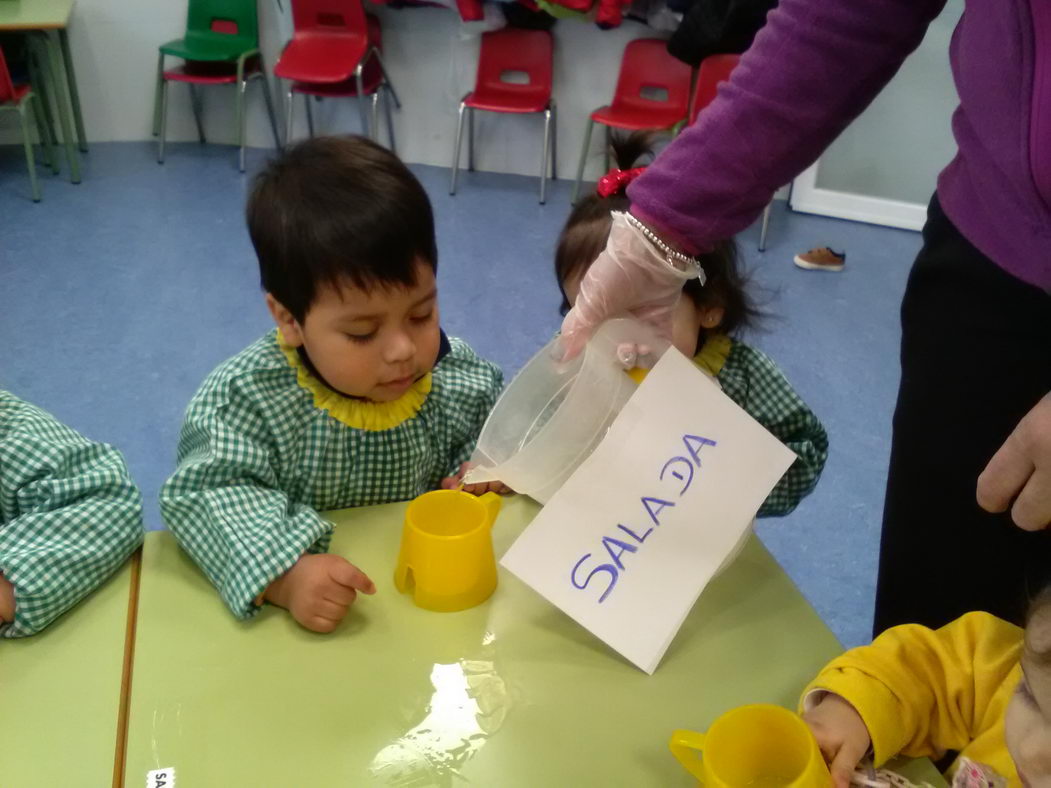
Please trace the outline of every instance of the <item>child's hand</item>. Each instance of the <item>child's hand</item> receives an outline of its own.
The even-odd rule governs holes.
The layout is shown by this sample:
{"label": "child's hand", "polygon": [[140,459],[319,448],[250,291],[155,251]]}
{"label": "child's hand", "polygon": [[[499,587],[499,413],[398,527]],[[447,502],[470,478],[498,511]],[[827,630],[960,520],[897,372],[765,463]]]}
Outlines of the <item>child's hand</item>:
{"label": "child's hand", "polygon": [[329,554],[306,554],[301,557],[288,572],[270,584],[265,593],[266,600],[289,611],[297,622],[306,628],[316,632],[325,633],[331,632],[341,621],[356,598],[358,591],[370,595],[375,593],[375,585],[363,572],[340,556]]}
{"label": "child's hand", "polygon": [[857,766],[867,753],[871,743],[870,735],[862,719],[854,707],[840,696],[829,693],[812,709],[802,716],[814,734],[822,753],[829,765],[835,788],[848,788]]}
{"label": "child's hand", "polygon": [[0,574],[0,622],[11,622],[14,620],[15,608],[15,597],[13,585]]}
{"label": "child's hand", "polygon": [[473,495],[480,496],[488,492],[494,492],[501,495],[508,495],[514,492],[511,488],[499,481],[494,481],[463,485],[463,477],[472,466],[465,462],[460,467],[456,475],[444,478],[441,482],[441,489],[457,489],[462,487],[463,491]]}

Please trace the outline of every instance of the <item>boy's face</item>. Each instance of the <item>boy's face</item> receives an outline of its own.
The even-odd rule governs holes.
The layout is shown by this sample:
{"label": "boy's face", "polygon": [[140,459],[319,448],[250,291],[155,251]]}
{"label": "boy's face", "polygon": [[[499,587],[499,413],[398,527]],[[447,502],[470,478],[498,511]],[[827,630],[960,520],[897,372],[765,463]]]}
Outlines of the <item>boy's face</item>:
{"label": "boy's face", "polygon": [[377,286],[368,292],[347,284],[337,287],[321,286],[302,323],[296,321],[286,309],[268,293],[267,304],[287,343],[294,347],[302,346],[318,372],[329,385],[345,395],[383,402],[396,400],[435,365],[440,343],[439,317],[435,273],[426,264],[417,264],[416,284],[410,288]]}
{"label": "boy's face", "polygon": [[1023,679],[1009,705],[1006,716],[1006,737],[1008,748],[1024,785],[1030,788],[1051,788],[1051,665],[1035,658],[1038,653],[1051,654],[1051,605],[1046,607],[1034,617],[1027,630],[1027,647],[1022,659]]}

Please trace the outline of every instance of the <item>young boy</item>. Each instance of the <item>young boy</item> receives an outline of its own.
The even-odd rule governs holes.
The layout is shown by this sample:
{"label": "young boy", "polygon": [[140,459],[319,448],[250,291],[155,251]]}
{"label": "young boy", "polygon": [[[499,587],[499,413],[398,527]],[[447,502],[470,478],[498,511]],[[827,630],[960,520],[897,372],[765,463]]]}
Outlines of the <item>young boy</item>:
{"label": "young boy", "polygon": [[286,608],[302,626],[321,633],[334,630],[359,593],[374,594],[374,585],[364,572],[341,557],[326,554],[332,527],[318,511],[405,500],[441,486],[466,461],[503,381],[498,368],[440,329],[435,275],[437,258],[432,209],[422,186],[393,154],[362,137],[310,139],[282,155],[257,178],[247,205],[248,229],[258,257],[266,302],[278,328],[212,371],[188,407],[178,450],[178,468],[161,491],[161,509],[171,531],[210,578],[235,616],[250,618],[264,601]]}
{"label": "young boy", "polygon": [[14,638],[38,633],[106,580],[143,541],[142,499],[128,472],[120,452],[105,444],[89,441],[48,414],[5,391],[0,391],[0,637]]}

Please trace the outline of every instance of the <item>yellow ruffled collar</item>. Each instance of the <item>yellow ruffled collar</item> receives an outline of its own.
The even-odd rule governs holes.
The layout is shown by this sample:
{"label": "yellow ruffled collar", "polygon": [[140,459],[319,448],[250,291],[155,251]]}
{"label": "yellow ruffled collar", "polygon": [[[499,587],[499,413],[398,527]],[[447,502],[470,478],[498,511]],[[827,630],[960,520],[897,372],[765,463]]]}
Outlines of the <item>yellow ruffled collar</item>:
{"label": "yellow ruffled collar", "polygon": [[386,402],[375,402],[367,399],[347,397],[328,387],[307,368],[296,349],[286,344],[280,330],[276,330],[277,344],[289,364],[296,372],[298,385],[312,394],[315,407],[326,411],[334,418],[349,427],[369,431],[381,431],[393,428],[414,417],[423,406],[432,388],[432,373],[428,373],[417,381],[397,400]]}
{"label": "yellow ruffled collar", "polygon": [[717,377],[728,359],[732,346],[732,340],[726,334],[710,334],[705,338],[705,342],[693,358],[694,363],[703,370],[713,377]]}

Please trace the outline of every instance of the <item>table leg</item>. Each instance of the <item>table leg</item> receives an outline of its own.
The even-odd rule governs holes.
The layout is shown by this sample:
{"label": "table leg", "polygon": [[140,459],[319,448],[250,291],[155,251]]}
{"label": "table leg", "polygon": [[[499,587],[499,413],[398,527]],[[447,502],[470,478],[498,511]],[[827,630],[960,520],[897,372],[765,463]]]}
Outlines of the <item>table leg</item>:
{"label": "table leg", "polygon": [[65,147],[70,170],[70,179],[72,183],[76,184],[81,182],[79,159],[76,149],[73,143],[73,130],[71,126],[69,105],[59,77],[63,72],[62,60],[59,48],[55,46],[53,39],[46,33],[39,33],[40,37],[44,45],[47,56],[45,60],[44,66],[47,71],[48,80],[54,89],[56,105],[62,132],[63,143]]}
{"label": "table leg", "polygon": [[68,34],[66,28],[58,29],[58,35],[65,67],[65,71],[80,150],[86,153],[88,150],[81,109],[73,62],[68,40]]}

